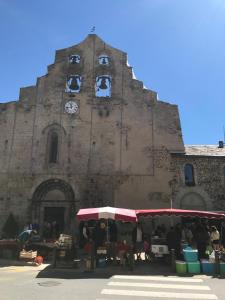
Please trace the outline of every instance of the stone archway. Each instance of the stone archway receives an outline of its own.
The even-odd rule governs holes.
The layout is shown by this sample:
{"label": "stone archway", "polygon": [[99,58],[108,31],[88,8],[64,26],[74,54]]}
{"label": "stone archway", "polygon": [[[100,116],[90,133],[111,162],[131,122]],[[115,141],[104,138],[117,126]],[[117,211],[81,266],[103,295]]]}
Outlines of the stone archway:
{"label": "stone archway", "polygon": [[42,182],[36,189],[33,195],[32,200],[32,220],[38,222],[42,228],[44,221],[52,222],[54,221],[58,222],[61,231],[66,232],[70,231],[71,227],[71,216],[73,211],[75,211],[75,198],[73,190],[69,184],[64,181],[60,179],[49,179],[49,180]]}
{"label": "stone archway", "polygon": [[212,210],[212,201],[207,192],[199,186],[195,186],[191,187],[181,187],[176,194],[173,200],[173,207],[176,208],[191,209],[193,210],[198,208],[198,210],[204,210],[208,211]]}
{"label": "stone archway", "polygon": [[185,194],[182,198],[180,203],[180,207],[181,209],[194,210],[203,210],[203,211],[207,209],[206,206],[206,204],[203,197],[197,193],[193,192],[192,192]]}

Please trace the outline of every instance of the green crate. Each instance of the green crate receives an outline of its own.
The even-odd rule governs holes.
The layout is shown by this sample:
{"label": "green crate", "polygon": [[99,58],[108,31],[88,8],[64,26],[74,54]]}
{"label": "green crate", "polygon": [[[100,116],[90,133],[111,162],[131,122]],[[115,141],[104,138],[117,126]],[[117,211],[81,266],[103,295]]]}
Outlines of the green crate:
{"label": "green crate", "polygon": [[176,272],[179,274],[183,274],[187,273],[187,265],[185,261],[180,261],[176,260]]}
{"label": "green crate", "polygon": [[195,274],[199,274],[201,272],[200,269],[200,262],[198,261],[194,262],[189,262],[187,263],[188,269],[188,273]]}
{"label": "green crate", "polygon": [[220,273],[221,275],[225,275],[225,262],[220,262]]}

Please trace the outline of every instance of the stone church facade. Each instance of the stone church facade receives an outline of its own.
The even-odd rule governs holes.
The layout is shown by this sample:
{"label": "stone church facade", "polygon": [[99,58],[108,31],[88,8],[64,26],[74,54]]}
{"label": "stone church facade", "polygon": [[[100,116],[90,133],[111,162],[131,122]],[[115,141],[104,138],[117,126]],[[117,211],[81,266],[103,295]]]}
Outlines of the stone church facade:
{"label": "stone church facade", "polygon": [[67,233],[74,224],[74,217],[77,210],[84,207],[111,206],[131,208],[166,208],[171,207],[208,210],[224,210],[225,180],[224,181],[225,151],[224,146],[185,146],[183,142],[179,114],[177,106],[158,100],[156,92],[144,88],[143,83],[134,78],[132,69],[127,62],[127,54],[108,45],[95,34],[90,34],[84,41],[77,45],[56,51],[54,64],[48,66],[47,74],[37,79],[36,85],[20,89],[19,101],[0,103],[0,231],[10,212],[14,214],[21,227],[28,221],[42,223],[46,220],[52,221],[56,219]]}

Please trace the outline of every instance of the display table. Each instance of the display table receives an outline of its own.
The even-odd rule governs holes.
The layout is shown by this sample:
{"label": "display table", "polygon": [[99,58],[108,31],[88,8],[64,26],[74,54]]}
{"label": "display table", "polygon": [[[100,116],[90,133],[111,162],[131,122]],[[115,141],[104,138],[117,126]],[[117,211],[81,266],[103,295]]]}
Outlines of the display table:
{"label": "display table", "polygon": [[107,247],[98,247],[96,251],[96,265],[99,267],[105,267],[106,265],[107,258],[108,254]]}
{"label": "display table", "polygon": [[167,242],[165,238],[159,238],[153,237],[151,240],[151,251],[154,255],[156,257],[163,257],[164,255],[168,255],[169,253]]}
{"label": "display table", "polygon": [[18,254],[20,249],[20,245],[17,240],[11,239],[10,240],[4,239],[5,240],[0,240],[0,257],[2,258],[11,259],[18,258]]}

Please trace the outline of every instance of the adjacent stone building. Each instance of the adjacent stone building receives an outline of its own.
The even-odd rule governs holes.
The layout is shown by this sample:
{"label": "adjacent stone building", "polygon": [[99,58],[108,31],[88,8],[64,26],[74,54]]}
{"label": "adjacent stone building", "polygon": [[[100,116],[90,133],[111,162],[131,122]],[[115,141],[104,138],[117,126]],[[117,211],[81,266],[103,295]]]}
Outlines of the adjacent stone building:
{"label": "adjacent stone building", "polygon": [[84,41],[77,45],[56,51],[55,62],[48,67],[47,74],[37,79],[36,85],[20,89],[19,101],[0,104],[0,231],[10,212],[14,213],[21,227],[28,221],[37,222],[42,225],[45,220],[50,221],[56,220],[65,231],[69,231],[73,225],[75,213],[80,207],[111,206],[134,208],[155,208],[176,207],[209,210],[223,210],[225,190],[224,180],[225,150],[222,143],[218,146],[184,146],[178,110],[177,106],[158,100],[156,92],[144,88],[143,83],[134,78],[132,69],[127,62],[127,54],[106,44],[96,34],[90,34]]}

